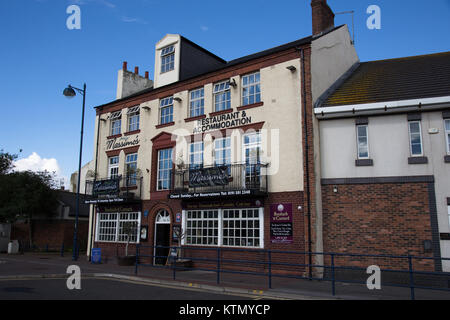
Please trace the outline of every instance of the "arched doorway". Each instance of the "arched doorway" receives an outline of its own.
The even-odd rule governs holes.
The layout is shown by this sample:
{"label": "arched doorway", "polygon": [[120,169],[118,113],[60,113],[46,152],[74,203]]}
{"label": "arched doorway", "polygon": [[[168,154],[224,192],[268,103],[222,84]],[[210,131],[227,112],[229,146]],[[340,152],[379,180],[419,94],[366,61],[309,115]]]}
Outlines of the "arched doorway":
{"label": "arched doorway", "polygon": [[154,252],[154,265],[165,265],[167,260],[168,255],[170,250],[170,215],[167,210],[160,210],[157,215],[155,221],[154,243],[155,247]]}

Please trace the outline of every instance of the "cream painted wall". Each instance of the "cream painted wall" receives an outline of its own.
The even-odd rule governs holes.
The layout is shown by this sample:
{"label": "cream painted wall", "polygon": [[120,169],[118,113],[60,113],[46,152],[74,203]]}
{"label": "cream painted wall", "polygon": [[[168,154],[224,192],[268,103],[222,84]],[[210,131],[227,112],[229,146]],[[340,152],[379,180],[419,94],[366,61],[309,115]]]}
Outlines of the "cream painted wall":
{"label": "cream painted wall", "polygon": [[[154,82],[154,87],[156,88],[172,83],[177,82],[179,79],[181,42],[181,38],[180,35],[168,34],[161,40],[156,44],[155,53],[155,59]],[[175,65],[174,70],[165,73],[161,73],[161,50],[170,45],[175,45]]]}
{"label": "cream painted wall", "polygon": [[[422,113],[422,131],[424,156],[428,157],[428,164],[412,165],[407,164],[410,153],[407,114],[369,117],[369,149],[370,157],[375,162],[373,167],[355,167],[355,161],[357,157],[356,132],[355,119],[340,119],[320,121],[321,150],[321,158],[322,178],[384,177],[395,176],[408,176],[431,175],[435,176],[436,201],[437,205],[439,229],[440,233],[449,233],[450,229],[447,205],[447,197],[450,197],[450,164],[443,161],[446,153],[446,140],[442,112],[432,112]],[[441,241],[442,257],[450,257],[450,245],[448,241]],[[436,134],[428,133],[431,128],[437,128],[440,132]],[[450,262],[443,262],[447,271],[450,271]]]}
{"label": "cream painted wall", "polygon": [[[263,106],[244,111],[252,118],[252,123],[265,122],[262,134],[267,133],[267,143],[263,140],[262,144],[263,152],[262,159],[270,163],[274,172],[269,178],[269,192],[303,191],[303,175],[301,117],[300,60],[292,60],[259,70],[261,74],[261,86]],[[174,101],[174,126],[159,129],[155,127],[159,122],[159,100],[154,100],[141,104],[140,135],[139,133],[140,147],[138,154],[138,167],[143,173],[143,199],[148,200],[150,196],[150,176],[147,170],[152,173],[151,162],[152,143],[151,139],[160,133],[165,132],[186,135],[192,135],[197,123],[183,121],[188,117],[189,91],[183,91],[173,95],[182,98],[181,102]],[[106,178],[108,171],[108,159],[106,153],[107,136],[109,136],[110,120],[104,122],[100,121],[99,172],[100,177]],[[236,76],[237,88],[231,88],[231,103],[234,113],[241,104],[241,78]],[[209,118],[209,113],[213,112],[213,83],[204,86],[205,90],[205,112]],[[234,151],[234,161],[242,162],[241,139],[235,139],[232,147]],[[127,109],[123,109],[122,114],[122,133],[127,132]],[[123,151],[120,156],[119,174],[123,174],[125,166],[125,156]],[[205,161],[212,163],[212,148],[208,155],[205,147]],[[293,73],[285,67],[294,65],[298,70]],[[150,112],[143,109],[144,105],[150,107]],[[108,115],[104,114],[102,118],[106,119]],[[130,136],[131,141],[136,136]]]}
{"label": "cream painted wall", "polygon": [[[348,28],[346,25],[328,34],[313,41],[311,47],[311,72],[312,92],[313,106],[324,93],[355,64],[359,62],[358,56],[354,46],[352,44]],[[322,176],[321,167],[321,158],[320,147],[321,139],[318,120],[313,115],[313,130],[314,160],[315,190],[311,190],[315,195],[315,226],[314,224],[316,238],[314,251],[319,252],[323,252],[322,224],[323,226],[321,180]],[[323,256],[315,256],[317,265],[323,265]]]}

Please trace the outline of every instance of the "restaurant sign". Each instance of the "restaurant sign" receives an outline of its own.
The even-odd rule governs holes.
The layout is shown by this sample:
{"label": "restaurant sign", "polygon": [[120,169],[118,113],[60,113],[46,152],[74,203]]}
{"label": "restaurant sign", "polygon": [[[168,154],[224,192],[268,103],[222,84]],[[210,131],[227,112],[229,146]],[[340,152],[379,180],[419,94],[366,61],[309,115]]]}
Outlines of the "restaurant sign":
{"label": "restaurant sign", "polygon": [[126,136],[122,137],[114,138],[107,141],[106,146],[106,150],[109,151],[117,150],[132,147],[138,146],[140,142],[139,138],[139,134],[134,137]]}
{"label": "restaurant sign", "polygon": [[116,196],[119,192],[119,179],[109,179],[111,180],[107,180],[95,181],[93,185],[93,196],[95,197],[112,195]]}
{"label": "restaurant sign", "polygon": [[222,167],[216,167],[197,169],[189,171],[189,187],[194,188],[200,187],[219,186],[223,186],[228,185],[229,181],[228,176],[228,167],[224,166]]}
{"label": "restaurant sign", "polygon": [[210,131],[226,129],[236,127],[247,125],[252,123],[252,118],[244,111],[241,112],[239,111],[218,115],[211,117],[203,119],[197,121],[197,124],[193,132],[194,134],[203,133]]}

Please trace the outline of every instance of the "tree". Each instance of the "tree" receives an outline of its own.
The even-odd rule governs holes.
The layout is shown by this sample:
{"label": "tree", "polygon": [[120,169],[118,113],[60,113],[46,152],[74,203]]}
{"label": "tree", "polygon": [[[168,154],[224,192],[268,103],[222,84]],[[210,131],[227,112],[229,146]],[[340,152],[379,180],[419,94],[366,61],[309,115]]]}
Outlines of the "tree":
{"label": "tree", "polygon": [[56,184],[54,180],[54,175],[47,172],[37,172],[26,171],[22,172],[16,172],[0,175],[0,203],[2,204],[0,208],[0,222],[8,222],[12,223],[19,219],[24,219],[28,220],[30,233],[30,244],[32,247],[32,217],[38,215],[47,217],[54,215],[58,204],[56,196],[56,192],[52,189]]}
{"label": "tree", "polygon": [[4,175],[9,173],[14,168],[13,161],[17,159],[18,156],[7,153],[6,154],[2,148],[0,151],[0,175]]}

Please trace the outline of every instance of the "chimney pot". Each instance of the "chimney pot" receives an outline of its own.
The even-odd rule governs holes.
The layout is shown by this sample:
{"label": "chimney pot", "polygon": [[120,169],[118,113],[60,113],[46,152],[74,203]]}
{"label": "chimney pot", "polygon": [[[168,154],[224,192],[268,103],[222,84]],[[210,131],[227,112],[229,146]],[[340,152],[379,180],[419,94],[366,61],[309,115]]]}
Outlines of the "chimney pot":
{"label": "chimney pot", "polygon": [[123,71],[127,71],[127,63],[125,60],[123,63]]}
{"label": "chimney pot", "polygon": [[135,67],[135,74],[139,74],[139,67]]}
{"label": "chimney pot", "polygon": [[149,71],[146,71],[145,74],[145,78],[148,79],[149,79]]}

